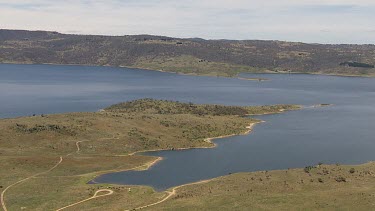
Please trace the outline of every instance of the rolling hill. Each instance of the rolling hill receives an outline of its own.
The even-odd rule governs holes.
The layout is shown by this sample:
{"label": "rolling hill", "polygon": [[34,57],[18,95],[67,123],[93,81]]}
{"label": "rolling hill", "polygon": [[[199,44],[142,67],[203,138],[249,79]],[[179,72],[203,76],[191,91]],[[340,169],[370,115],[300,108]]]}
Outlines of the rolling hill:
{"label": "rolling hill", "polygon": [[142,35],[112,36],[62,34],[57,32],[41,31],[7,30],[0,30],[0,63],[45,64],[67,64],[130,67],[201,75],[234,76],[241,72],[294,73],[312,73],[342,75],[375,76],[375,45],[344,45],[310,44],[295,42],[248,40],[206,40],[197,38],[183,39],[160,36]]}

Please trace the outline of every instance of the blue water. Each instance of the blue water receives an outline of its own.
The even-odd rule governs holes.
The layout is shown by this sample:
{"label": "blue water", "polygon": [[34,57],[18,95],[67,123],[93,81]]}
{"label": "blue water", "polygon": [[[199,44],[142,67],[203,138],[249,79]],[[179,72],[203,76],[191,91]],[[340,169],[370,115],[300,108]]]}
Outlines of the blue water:
{"label": "blue water", "polygon": [[146,171],[136,171],[122,172],[103,175],[95,179],[96,182],[124,184],[149,185],[158,190],[163,190],[169,187],[237,172],[279,169],[302,167],[320,162],[328,163],[357,164],[375,160],[375,79],[371,78],[341,77],[297,74],[293,75],[245,74],[241,76],[267,78],[271,80],[262,82],[225,78],[186,76],[150,71],[120,68],[75,66],[31,65],[5,65],[0,65],[0,117],[4,118],[37,114],[69,112],[74,111],[94,111],[118,102],[148,97],[198,103],[210,103],[232,105],[293,104],[310,105],[324,103],[334,104],[334,106],[321,108],[307,108],[303,110],[274,115],[257,116],[266,122],[256,126],[253,133],[245,136],[238,136],[216,140],[218,147],[211,149],[198,149],[179,151],[165,151],[146,153],[155,156],[161,156],[165,159]]}

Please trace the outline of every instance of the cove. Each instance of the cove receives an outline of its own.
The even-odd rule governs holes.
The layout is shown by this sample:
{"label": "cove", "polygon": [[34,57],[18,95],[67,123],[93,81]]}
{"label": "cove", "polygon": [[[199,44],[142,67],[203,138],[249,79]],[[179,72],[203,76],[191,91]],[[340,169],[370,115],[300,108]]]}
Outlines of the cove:
{"label": "cove", "polygon": [[375,78],[343,77],[296,74],[275,75],[271,74],[242,74],[241,77],[266,78],[271,80],[261,82],[226,78],[189,76],[151,71],[121,68],[76,66],[34,65],[13,65],[1,64],[0,69],[0,118],[6,118],[39,114],[85,111],[95,111],[118,102],[142,98],[149,98],[175,100],[185,102],[234,105],[298,104],[306,106],[323,103],[334,104],[330,107],[311,108],[279,114],[254,117],[266,121],[255,126],[253,132],[248,135],[231,137],[215,140],[217,147],[210,149],[194,149],[190,150],[149,152],[144,154],[152,156],[160,156],[165,159],[153,166],[149,170],[140,172],[130,171],[103,175],[95,179],[96,182],[141,185],[149,185],[160,191],[170,187],[238,172],[293,168],[322,163],[358,164],[375,160],[375,125]]}

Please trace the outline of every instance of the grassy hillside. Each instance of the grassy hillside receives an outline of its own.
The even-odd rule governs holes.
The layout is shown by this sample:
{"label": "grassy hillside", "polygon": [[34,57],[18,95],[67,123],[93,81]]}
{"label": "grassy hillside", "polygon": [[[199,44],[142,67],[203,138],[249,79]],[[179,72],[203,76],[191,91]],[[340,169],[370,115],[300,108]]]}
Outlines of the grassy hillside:
{"label": "grassy hillside", "polygon": [[[96,208],[102,210],[118,210],[132,208],[156,201],[166,196],[166,192],[158,193],[148,187],[138,187],[107,185],[87,185],[86,183],[98,175],[107,172],[131,169],[143,169],[155,162],[156,158],[131,154],[137,151],[162,149],[200,147],[213,147],[212,143],[205,138],[236,134],[241,134],[249,130],[246,126],[259,121],[254,119],[240,117],[247,113],[277,113],[287,109],[297,109],[297,106],[282,105],[278,106],[246,107],[203,105],[199,105],[157,100],[145,99],[114,105],[101,112],[89,113],[75,113],[48,115],[0,120],[0,192],[6,191],[4,196],[5,206],[10,210],[54,210],[93,196],[97,190],[107,189],[114,191],[112,195],[84,203],[85,209]],[[72,210],[80,210],[78,205]]]}
{"label": "grassy hillside", "polygon": [[136,151],[145,150],[196,147],[211,147],[213,144],[204,139],[211,137],[243,133],[249,130],[245,127],[259,120],[241,117],[246,114],[276,113],[300,108],[298,106],[288,105],[246,107],[211,105],[201,105],[149,99],[142,99],[111,106],[98,113],[70,113],[0,120],[0,188],[7,210],[55,210],[66,207],[64,210],[131,210],[137,208],[152,210],[334,210],[373,210],[375,193],[375,163],[354,166],[326,165],[309,166],[303,169],[292,169],[276,171],[232,174],[208,181],[172,188],[164,192],[155,192],[151,187],[99,184],[87,184],[92,178],[103,173],[130,169],[139,170],[147,168],[159,159],[158,158],[131,154]]}
{"label": "grassy hillside", "polygon": [[362,165],[356,166],[326,165],[318,165],[307,171],[307,169],[295,169],[265,172],[243,173],[235,174],[215,179],[207,183],[185,186],[177,189],[176,194],[166,201],[158,205],[152,206],[147,210],[289,210],[375,210],[374,200],[375,196],[375,162]]}
{"label": "grassy hillside", "polygon": [[116,104],[109,107],[104,110],[107,111],[122,113],[137,112],[141,113],[156,114],[189,114],[202,116],[206,115],[217,116],[229,116],[227,115],[240,116],[257,115],[261,114],[270,113],[281,112],[285,110],[295,110],[300,108],[300,106],[294,105],[282,105],[260,106],[231,106],[217,105],[205,104],[199,105],[191,103],[186,103],[170,101],[162,100],[144,99]]}
{"label": "grassy hillside", "polygon": [[245,40],[241,41],[229,40],[219,40],[185,39],[146,35],[128,36],[110,36],[76,35],[62,34],[55,32],[36,31],[0,30],[0,63],[42,63],[65,64],[98,65],[121,66],[142,68],[189,74],[227,76],[234,76],[241,72],[289,73],[294,72],[348,75],[375,76],[375,45],[333,45],[311,44],[276,41]]}

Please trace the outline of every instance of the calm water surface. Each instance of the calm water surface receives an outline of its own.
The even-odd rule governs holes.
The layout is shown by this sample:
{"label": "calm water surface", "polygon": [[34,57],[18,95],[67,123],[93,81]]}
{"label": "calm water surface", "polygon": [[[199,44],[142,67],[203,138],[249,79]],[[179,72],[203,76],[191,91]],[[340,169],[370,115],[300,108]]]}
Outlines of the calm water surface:
{"label": "calm water surface", "polygon": [[154,156],[161,156],[165,159],[146,171],[131,171],[103,175],[95,179],[96,182],[125,184],[149,185],[160,191],[169,187],[237,172],[280,169],[302,167],[320,162],[329,163],[357,164],[375,160],[375,79],[310,75],[287,75],[243,74],[243,76],[269,78],[270,81],[261,82],[224,78],[187,76],[149,71],[119,68],[101,67],[39,65],[0,65],[0,118],[6,118],[26,115],[80,111],[94,111],[119,102],[148,97],[198,103],[211,103],[232,105],[295,104],[310,105],[324,103],[335,104],[331,107],[312,108],[275,115],[268,115],[257,117],[267,122],[255,126],[253,133],[245,136],[238,136],[216,140],[218,147],[211,149],[198,149],[179,151],[165,151],[145,153]]}

